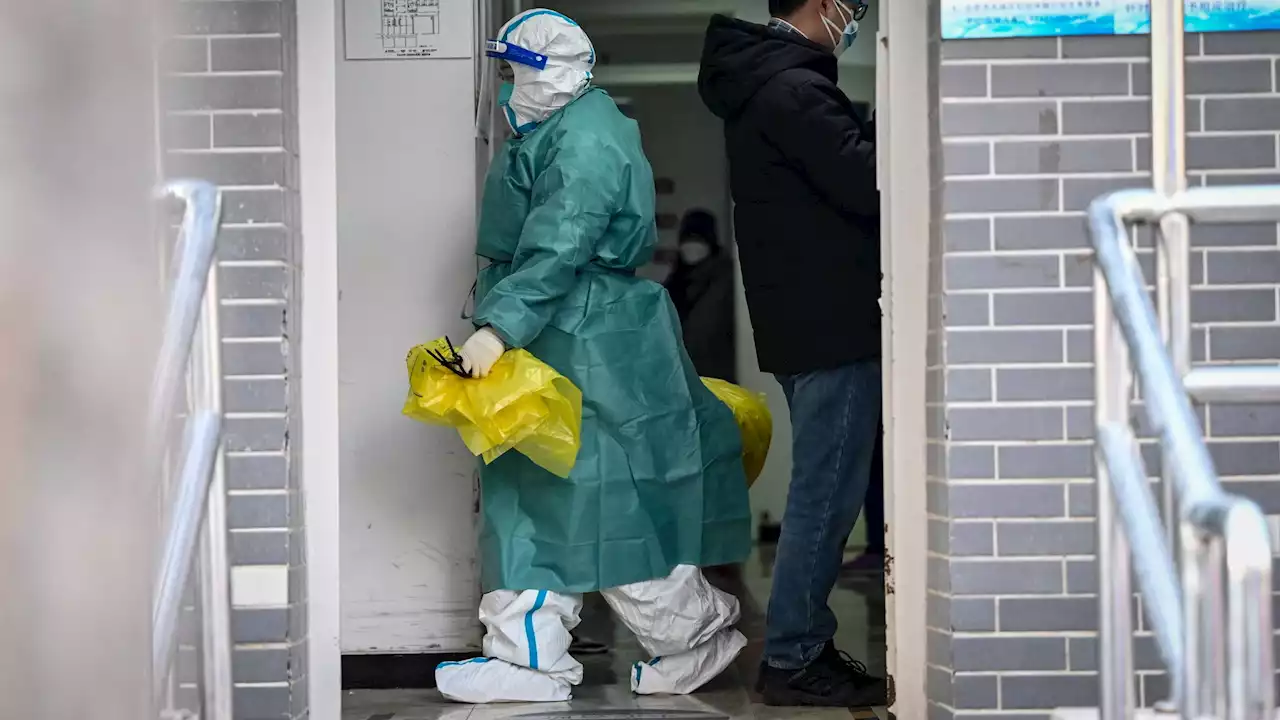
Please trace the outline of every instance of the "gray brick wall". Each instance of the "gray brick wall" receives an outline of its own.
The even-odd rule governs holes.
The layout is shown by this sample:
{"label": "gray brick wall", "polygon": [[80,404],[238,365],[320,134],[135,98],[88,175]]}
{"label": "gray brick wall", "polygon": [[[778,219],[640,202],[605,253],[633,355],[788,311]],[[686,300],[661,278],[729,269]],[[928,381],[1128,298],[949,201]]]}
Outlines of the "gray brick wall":
{"label": "gray brick wall", "polygon": [[173,34],[162,54],[162,136],[165,175],[199,177],[224,186],[224,225],[219,256],[224,352],[228,501],[233,584],[249,582],[242,569],[255,567],[263,572],[253,582],[270,586],[272,577],[287,579],[288,594],[267,592],[265,600],[242,601],[233,611],[235,707],[237,720],[261,720],[306,717],[305,656],[306,624],[301,499],[295,460],[298,445],[296,364],[289,340],[298,327],[297,272],[297,193],[296,92],[293,0],[175,0],[171,5]]}
{"label": "gray brick wall", "polygon": [[[1096,587],[1091,449],[1092,419],[1091,269],[1082,212],[1090,199],[1115,188],[1149,185],[1150,145],[1148,39],[1094,38],[943,42],[940,78],[945,194],[945,239],[931,252],[931,295],[943,311],[934,313],[931,416],[946,422],[934,430],[930,477],[930,695],[933,717],[1045,719],[1051,707],[1096,703]],[[1276,84],[1280,33],[1188,36],[1188,165],[1192,185],[1275,182],[1279,179],[1280,89]],[[1277,289],[1280,285],[1280,252],[1275,225],[1240,228],[1196,228],[1192,236],[1194,343],[1196,360],[1218,362],[1280,358]],[[1219,468],[1230,488],[1258,500],[1267,513],[1280,514],[1280,443],[1277,439],[1278,408],[1208,408],[1204,421]],[[1151,638],[1138,620],[1137,661],[1143,702],[1162,700],[1166,688]],[[1151,273],[1150,243],[1141,253]]]}

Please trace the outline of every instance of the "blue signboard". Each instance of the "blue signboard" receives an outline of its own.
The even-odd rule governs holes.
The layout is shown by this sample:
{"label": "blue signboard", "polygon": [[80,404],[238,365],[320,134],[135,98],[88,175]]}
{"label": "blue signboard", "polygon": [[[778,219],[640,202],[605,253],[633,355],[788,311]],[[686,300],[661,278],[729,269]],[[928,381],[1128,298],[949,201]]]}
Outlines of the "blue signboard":
{"label": "blue signboard", "polygon": [[[1077,35],[1135,35],[1148,33],[1150,29],[1149,3],[1139,0],[942,0],[942,33],[944,39],[1002,38],[1009,37],[1047,37]],[[1185,0],[1185,27],[1188,32],[1210,32],[1280,30],[1280,0]]]}

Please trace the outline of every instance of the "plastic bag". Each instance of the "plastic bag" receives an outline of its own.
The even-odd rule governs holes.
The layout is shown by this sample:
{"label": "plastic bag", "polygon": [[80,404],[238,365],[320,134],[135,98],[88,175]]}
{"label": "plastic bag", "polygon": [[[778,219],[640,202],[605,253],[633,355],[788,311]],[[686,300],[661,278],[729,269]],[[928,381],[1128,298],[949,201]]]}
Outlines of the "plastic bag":
{"label": "plastic bag", "polygon": [[513,448],[561,479],[568,477],[576,461],[581,442],[582,395],[576,385],[523,349],[511,350],[503,354],[487,377],[480,379],[462,377],[439,360],[453,357],[453,346],[445,338],[411,349],[406,361],[411,388],[402,413],[421,422],[455,428],[470,451],[487,464]]}
{"label": "plastic bag", "polygon": [[764,394],[752,392],[726,381],[712,378],[702,378],[703,383],[723,402],[732,410],[742,436],[744,468],[749,488],[757,480],[764,467],[771,443],[773,427],[772,418]]}

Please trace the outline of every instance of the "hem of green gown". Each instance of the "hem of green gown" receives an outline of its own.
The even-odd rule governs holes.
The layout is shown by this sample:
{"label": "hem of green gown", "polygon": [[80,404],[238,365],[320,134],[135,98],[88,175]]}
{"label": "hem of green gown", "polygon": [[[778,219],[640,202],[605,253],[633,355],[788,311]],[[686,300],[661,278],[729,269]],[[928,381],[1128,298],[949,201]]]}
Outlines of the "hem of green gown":
{"label": "hem of green gown", "polygon": [[[505,582],[500,578],[493,578],[482,572],[482,592],[488,593],[502,590],[520,592],[530,590],[542,590],[563,594],[583,594],[667,577],[679,566],[689,565],[701,568],[738,564],[747,561],[752,549],[750,539],[742,547],[724,548],[721,552],[707,554],[696,559],[676,560],[663,569],[655,572],[651,567],[646,571],[637,571],[630,573],[620,573],[612,571],[610,581],[603,585],[597,582],[551,584],[545,587],[541,586],[535,587],[529,583],[513,582]],[[750,520],[743,523],[749,528]]]}

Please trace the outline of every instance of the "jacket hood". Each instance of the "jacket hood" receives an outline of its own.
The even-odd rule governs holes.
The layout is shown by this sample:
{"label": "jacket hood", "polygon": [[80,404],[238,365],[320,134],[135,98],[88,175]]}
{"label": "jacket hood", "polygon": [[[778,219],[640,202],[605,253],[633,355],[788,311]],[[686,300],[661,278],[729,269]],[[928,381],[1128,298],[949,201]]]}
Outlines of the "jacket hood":
{"label": "jacket hood", "polygon": [[763,25],[717,15],[712,17],[706,33],[698,82],[699,92],[705,104],[718,117],[727,120],[737,117],[760,89],[777,74],[793,68],[808,68],[836,82],[838,76],[837,61],[833,53],[795,33],[777,31]]}

